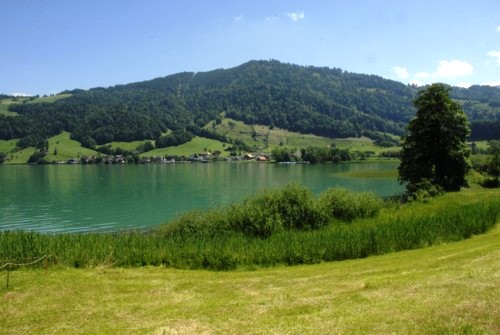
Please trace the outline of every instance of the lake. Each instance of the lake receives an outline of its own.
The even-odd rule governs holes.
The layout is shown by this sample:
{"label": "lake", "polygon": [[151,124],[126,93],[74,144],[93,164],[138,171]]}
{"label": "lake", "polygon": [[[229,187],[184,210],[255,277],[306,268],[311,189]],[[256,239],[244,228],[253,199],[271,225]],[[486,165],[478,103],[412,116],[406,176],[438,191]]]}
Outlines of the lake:
{"label": "lake", "polygon": [[6,165],[0,166],[0,230],[28,230],[49,232],[113,231],[123,229],[146,229],[167,221],[190,209],[208,209],[236,202],[265,188],[277,188],[292,182],[298,182],[317,194],[330,187],[340,186],[359,191],[371,191],[383,196],[399,194],[404,190],[396,179],[397,162],[371,162],[311,165],[305,164],[283,165],[264,163],[236,163],[223,162],[206,164],[195,163],[191,164],[113,165],[74,165],[52,166]]}

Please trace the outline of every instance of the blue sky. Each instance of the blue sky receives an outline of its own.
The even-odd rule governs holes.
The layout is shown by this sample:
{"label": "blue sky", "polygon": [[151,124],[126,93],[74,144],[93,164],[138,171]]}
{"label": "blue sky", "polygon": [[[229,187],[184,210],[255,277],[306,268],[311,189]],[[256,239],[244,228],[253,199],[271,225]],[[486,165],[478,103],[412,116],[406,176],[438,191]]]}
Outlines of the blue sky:
{"label": "blue sky", "polygon": [[0,0],[0,93],[50,94],[73,88],[104,87],[155,78],[183,71],[206,71],[218,68],[229,68],[253,59],[275,59],[293,64],[335,67],[352,72],[373,74],[407,83],[425,84],[438,81],[461,86],[473,84],[500,84],[500,1],[496,0],[430,0],[415,1],[395,0],[333,0],[275,1],[269,0],[233,1],[107,0]]}

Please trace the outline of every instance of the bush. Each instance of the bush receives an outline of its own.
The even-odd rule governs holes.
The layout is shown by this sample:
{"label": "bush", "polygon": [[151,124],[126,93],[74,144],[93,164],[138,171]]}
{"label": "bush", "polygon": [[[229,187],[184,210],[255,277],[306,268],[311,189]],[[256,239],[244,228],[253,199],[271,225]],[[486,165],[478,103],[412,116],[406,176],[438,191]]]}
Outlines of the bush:
{"label": "bush", "polygon": [[438,185],[434,184],[428,179],[424,179],[417,183],[407,183],[407,191],[406,193],[408,200],[425,200],[443,193],[444,191],[442,187]]}
{"label": "bush", "polygon": [[377,196],[371,193],[356,193],[343,188],[338,188],[334,189],[330,189],[324,192],[319,196],[318,203],[319,208],[324,212],[324,216],[336,218],[345,221],[352,221],[357,218],[363,218],[375,216],[383,206],[383,201]]}
{"label": "bush", "polygon": [[[57,234],[16,231],[0,232],[0,259],[9,260],[19,263],[25,263],[49,254],[53,264],[75,267],[161,265],[189,269],[199,269],[228,270],[238,268],[250,269],[278,265],[306,264],[363,257],[464,239],[474,234],[482,233],[494,226],[500,216],[500,191],[483,190],[444,195],[424,203],[416,202],[386,209],[375,218],[360,220],[354,223],[331,224],[320,229],[301,231],[297,229],[285,229],[274,200],[286,193],[282,190],[261,194],[258,209],[269,212],[245,212],[248,208],[241,204],[217,211],[188,213],[158,230],[147,232],[126,231],[108,234],[90,233]],[[231,220],[246,218],[242,226],[253,232],[274,232],[267,238],[257,238],[233,231]],[[351,205],[346,199],[352,199],[357,195],[330,189],[320,196],[318,200],[333,199],[332,194],[341,193],[335,197]],[[273,199],[273,206],[264,206],[261,201]],[[259,219],[262,226],[254,224],[255,217]],[[371,195],[363,194],[377,202],[377,198]],[[367,215],[374,210],[360,210]],[[32,266],[45,266],[48,264],[38,263]],[[269,213],[277,215],[269,218]]]}
{"label": "bush", "polygon": [[253,237],[267,238],[277,233],[292,230],[311,230],[325,226],[334,218],[346,221],[351,221],[357,218],[373,217],[378,213],[383,203],[381,199],[370,193],[356,193],[343,189],[331,189],[322,194],[317,200],[311,192],[299,184],[290,184],[280,190],[267,190],[255,196],[245,199],[242,203],[204,213],[197,211],[192,211],[181,216],[160,230],[167,235],[190,236],[213,236],[223,232],[234,232]]}
{"label": "bush", "polygon": [[290,184],[281,190],[273,191],[266,191],[258,195],[251,198],[247,198],[242,204],[232,206],[226,211],[227,219],[227,223],[230,229],[239,232],[252,236],[268,237],[273,234],[284,230],[297,229],[312,229],[326,224],[328,221],[321,217],[320,211],[317,208],[313,195],[305,188],[297,184]]}
{"label": "bush", "polygon": [[491,177],[487,177],[481,182],[481,186],[482,186],[486,188],[496,188],[500,187],[500,182],[498,178]]}

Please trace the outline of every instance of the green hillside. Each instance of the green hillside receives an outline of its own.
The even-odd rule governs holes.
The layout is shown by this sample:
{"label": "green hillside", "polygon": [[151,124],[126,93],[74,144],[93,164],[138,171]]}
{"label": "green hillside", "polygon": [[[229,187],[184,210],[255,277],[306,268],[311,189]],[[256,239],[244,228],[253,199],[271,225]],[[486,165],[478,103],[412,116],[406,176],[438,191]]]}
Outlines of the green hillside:
{"label": "green hillside", "polygon": [[33,147],[28,147],[17,151],[9,152],[5,152],[7,155],[7,160],[4,164],[27,164],[29,157],[37,150]]}
{"label": "green hillside", "polygon": [[227,145],[222,142],[210,139],[199,137],[195,137],[190,141],[181,145],[158,149],[151,150],[143,154],[143,156],[165,156],[174,155],[183,156],[187,157],[193,154],[196,154],[208,152],[212,153],[217,150],[223,153]]}
{"label": "green hillside", "polygon": [[9,116],[13,116],[17,115],[17,113],[9,111],[8,107],[12,104],[17,102],[12,99],[13,98],[7,98],[5,99],[0,99],[0,115]]}
{"label": "green hillside", "polygon": [[16,144],[17,140],[15,139],[11,140],[0,140],[0,152],[8,153],[16,149]]}
{"label": "green hillside", "polygon": [[50,162],[54,161],[56,162],[61,161],[65,161],[72,158],[79,158],[83,156],[93,156],[99,154],[95,151],[87,148],[82,147],[80,143],[74,140],[70,139],[70,134],[67,132],[63,132],[60,134],[52,137],[48,139],[49,146],[48,149],[48,153],[45,159]]}
{"label": "green hillside", "polygon": [[[0,116],[0,139],[6,140],[20,138],[20,147],[35,146],[41,141],[65,131],[72,133],[73,137],[87,147],[114,142],[130,142],[151,139],[161,143],[166,130],[184,134],[176,144],[182,144],[193,138],[186,133],[226,142],[206,126],[212,123],[219,125],[224,117],[249,124],[330,138],[351,138],[368,137],[378,145],[390,146],[398,144],[394,137],[402,135],[407,123],[416,114],[412,101],[420,89],[376,76],[352,73],[336,68],[301,66],[273,61],[251,61],[234,68],[195,73],[185,72],[147,81],[105,88],[67,91],[61,95],[31,100],[38,103],[17,103],[10,106],[11,112],[17,113],[18,117],[7,117],[5,105]],[[450,95],[460,102],[472,123],[473,139],[488,139],[498,136],[496,130],[500,125],[500,88],[473,86],[469,89],[453,88]],[[278,135],[274,140],[269,133],[268,141],[282,142]],[[255,129],[257,133],[267,136],[263,130]]]}
{"label": "green hillside", "polygon": [[40,97],[35,96],[31,97],[16,97],[0,98],[0,115],[10,116],[14,116],[19,115],[15,112],[9,111],[9,106],[14,104],[31,103],[52,103],[59,100],[67,98],[71,96],[71,94],[60,94],[56,95]]}

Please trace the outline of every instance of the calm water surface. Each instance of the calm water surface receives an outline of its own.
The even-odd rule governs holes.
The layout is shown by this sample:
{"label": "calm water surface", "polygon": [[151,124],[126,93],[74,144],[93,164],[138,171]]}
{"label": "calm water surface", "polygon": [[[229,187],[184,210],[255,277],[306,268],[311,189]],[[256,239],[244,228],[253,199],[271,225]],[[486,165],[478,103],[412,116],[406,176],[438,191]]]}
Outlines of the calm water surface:
{"label": "calm water surface", "polygon": [[[163,223],[190,209],[206,209],[236,202],[265,188],[276,188],[292,182],[299,182],[316,194],[330,187],[340,186],[359,191],[370,191],[386,196],[401,193],[403,189],[396,181],[396,175],[390,172],[396,170],[398,163],[358,163],[311,165],[279,165],[264,163],[167,164],[162,165],[96,166],[75,165],[69,166],[0,166],[0,230],[14,230],[19,229],[49,232],[84,231],[110,231],[124,229],[144,229]],[[375,178],[362,178],[367,173],[381,173]]]}

